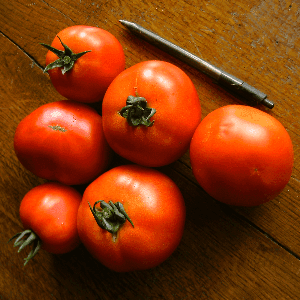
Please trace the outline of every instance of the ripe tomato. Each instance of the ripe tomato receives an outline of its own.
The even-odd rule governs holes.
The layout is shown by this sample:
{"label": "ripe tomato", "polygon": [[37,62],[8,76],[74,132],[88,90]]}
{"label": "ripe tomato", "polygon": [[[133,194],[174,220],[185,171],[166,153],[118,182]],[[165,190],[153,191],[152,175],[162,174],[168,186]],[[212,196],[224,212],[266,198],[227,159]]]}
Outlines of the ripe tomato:
{"label": "ripe tomato", "polygon": [[190,157],[193,172],[197,180],[206,192],[219,201],[232,205],[247,206],[255,206],[269,201],[277,196],[289,181],[292,172],[293,162],[293,147],[289,135],[280,122],[268,114],[252,107],[240,105],[229,105],[213,111],[204,118],[193,136],[190,148]]}
{"label": "ripe tomato", "polygon": [[102,112],[104,133],[109,144],[116,153],[131,161],[144,166],[155,167],[166,165],[180,158],[188,149],[193,134],[201,119],[201,108],[197,92],[190,78],[179,68],[169,63],[161,61],[146,61],[133,66],[119,74],[109,87],[103,100]]}
{"label": "ripe tomato", "polygon": [[23,166],[36,175],[42,178],[59,182],[70,185],[82,184],[93,180],[105,170],[110,161],[111,151],[104,137],[102,126],[102,118],[95,110],[84,104],[68,100],[64,100],[43,105],[24,118],[17,127],[14,138],[14,146],[16,154]]}
{"label": "ripe tomato", "polygon": [[[49,50],[46,56],[46,67],[53,85],[60,94],[69,99],[87,103],[97,102],[102,99],[108,86],[112,81],[125,67],[125,56],[121,45],[117,39],[109,32],[100,28],[79,25],[66,28],[57,34],[50,46],[59,50],[59,52],[42,43]],[[52,69],[48,68],[55,67]]]}
{"label": "ripe tomato", "polygon": [[[161,263],[171,255],[178,245],[182,237],[185,220],[185,204],[180,190],[170,178],[156,170],[136,165],[123,165],[112,169],[103,174],[88,186],[84,193],[82,201],[78,211],[78,230],[81,240],[90,253],[105,266],[117,272],[124,272],[151,268]],[[97,223],[90,209],[92,208],[100,219]],[[102,210],[98,204],[98,200],[104,200],[100,203]],[[107,226],[113,229],[107,232]],[[118,216],[120,211],[122,216]]]}
{"label": "ripe tomato", "polygon": [[[17,238],[14,245],[20,246],[19,251],[23,249],[29,242],[34,244],[34,248],[25,259],[25,264],[37,253],[40,247],[51,253],[57,254],[66,253],[76,248],[80,243],[77,227],[77,215],[82,196],[73,188],[59,183],[49,182],[36,187],[29,191],[25,196],[21,202],[20,209],[20,218],[25,230],[12,238]],[[28,235],[28,239],[23,239]]]}

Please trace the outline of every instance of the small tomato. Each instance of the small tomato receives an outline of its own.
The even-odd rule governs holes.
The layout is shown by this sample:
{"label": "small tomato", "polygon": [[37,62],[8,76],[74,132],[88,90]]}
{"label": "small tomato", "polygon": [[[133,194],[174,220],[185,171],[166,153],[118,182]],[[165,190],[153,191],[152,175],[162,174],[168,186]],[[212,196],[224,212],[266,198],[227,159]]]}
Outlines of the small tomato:
{"label": "small tomato", "polygon": [[36,255],[40,248],[42,248],[50,253],[59,254],[66,253],[74,249],[81,243],[78,235],[76,219],[77,220],[78,207],[83,196],[73,188],[59,183],[49,182],[36,187],[29,191],[22,200],[20,206],[20,218],[25,230],[14,236],[11,240],[16,238],[14,246],[20,246],[19,251],[33,242],[34,247],[25,260],[25,264]]}
{"label": "small tomato", "polygon": [[105,30],[100,28],[89,26],[77,25],[66,28],[57,34],[50,46],[43,44],[49,50],[46,56],[46,66],[45,70],[49,75],[53,85],[60,94],[68,99],[88,103],[101,101],[109,85],[112,81],[125,67],[125,56],[121,44],[112,34]]}

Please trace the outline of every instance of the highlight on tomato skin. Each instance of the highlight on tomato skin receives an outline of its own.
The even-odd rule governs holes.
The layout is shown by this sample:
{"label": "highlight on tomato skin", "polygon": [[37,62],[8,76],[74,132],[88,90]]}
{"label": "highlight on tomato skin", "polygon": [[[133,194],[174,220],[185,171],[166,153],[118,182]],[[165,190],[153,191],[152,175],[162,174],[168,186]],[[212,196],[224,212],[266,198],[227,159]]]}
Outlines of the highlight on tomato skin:
{"label": "highlight on tomato skin", "polygon": [[166,175],[154,169],[136,165],[122,165],[109,170],[101,175],[86,188],[78,212],[77,226],[80,238],[83,244],[93,257],[109,269],[118,272],[126,272],[150,269],[164,262],[177,248],[183,235],[186,213],[184,199],[177,185]]}
{"label": "highlight on tomato skin", "polygon": [[32,246],[32,249],[24,260],[26,265],[41,249],[54,254],[60,254],[67,253],[75,249],[81,242],[78,234],[77,225],[77,216],[78,210],[82,197],[80,193],[72,187],[55,182],[48,182],[32,188],[23,198],[21,202],[19,211],[20,217],[24,230],[11,238],[10,242],[15,238],[14,247],[19,247],[18,252]]}
{"label": "highlight on tomato skin", "polygon": [[267,202],[277,197],[288,183],[292,173],[294,157],[292,141],[284,126],[274,117],[256,108],[242,105],[229,105],[215,110],[206,116],[195,131],[190,147],[190,159],[193,173],[202,188],[215,199],[230,205],[243,206],[256,206]]}

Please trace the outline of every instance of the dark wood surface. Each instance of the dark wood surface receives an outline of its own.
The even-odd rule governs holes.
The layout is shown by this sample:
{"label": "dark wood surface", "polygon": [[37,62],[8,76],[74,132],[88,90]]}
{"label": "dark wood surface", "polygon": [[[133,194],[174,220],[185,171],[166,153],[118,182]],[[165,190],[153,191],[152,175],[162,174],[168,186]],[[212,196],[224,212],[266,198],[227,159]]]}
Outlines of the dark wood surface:
{"label": "dark wood surface", "polygon": [[[19,299],[218,299],[300,299],[300,207],[299,188],[300,184],[299,161],[300,145],[299,102],[300,86],[299,82],[300,68],[300,2],[285,0],[217,0],[213,1],[181,0],[150,1],[130,0],[95,1],[91,0],[61,1],[0,0],[0,131],[1,135],[0,156],[0,233],[1,237],[0,274],[0,299],[10,300]],[[83,24],[100,27],[109,31],[119,39],[125,51],[127,67],[145,60],[157,59],[171,62],[183,69],[194,82],[201,100],[203,117],[213,110],[225,105],[239,103],[236,99],[214,84],[208,77],[134,36],[119,23],[119,18],[133,21],[153,31],[261,90],[275,103],[274,109],[268,112],[280,121],[289,132],[294,145],[295,159],[293,173],[289,183],[281,194],[271,202],[255,208],[233,208],[220,204],[206,194],[196,182],[191,171],[188,153],[175,163],[160,169],[173,179],[181,189],[187,205],[187,220],[182,242],[172,256],[160,266],[146,271],[121,274],[110,271],[94,260],[82,246],[67,255],[52,255],[42,250],[27,266],[23,267],[24,253],[17,254],[17,249],[6,243],[10,237],[23,228],[18,213],[20,201],[29,190],[45,181],[34,176],[20,165],[13,151],[13,136],[17,125],[25,116],[43,104],[61,99],[51,84],[48,75],[43,73],[46,51],[39,43],[51,43],[55,35],[66,27],[77,24]]]}

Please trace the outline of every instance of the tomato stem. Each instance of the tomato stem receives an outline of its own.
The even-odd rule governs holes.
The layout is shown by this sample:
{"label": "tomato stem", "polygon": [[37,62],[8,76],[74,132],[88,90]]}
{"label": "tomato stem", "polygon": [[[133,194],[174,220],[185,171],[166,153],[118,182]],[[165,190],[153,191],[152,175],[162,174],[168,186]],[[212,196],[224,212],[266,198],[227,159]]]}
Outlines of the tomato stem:
{"label": "tomato stem", "polygon": [[[134,227],[133,223],[125,211],[123,205],[119,202],[114,203],[110,200],[108,204],[104,200],[100,200],[95,202],[93,208],[91,206],[89,202],[88,203],[88,204],[93,215],[99,227],[113,234],[117,233],[117,232],[124,223],[125,223],[127,219],[131,224]],[[101,209],[95,207],[99,202],[100,204]]]}
{"label": "tomato stem", "polygon": [[[33,248],[26,258],[24,258],[25,261],[24,266],[28,263],[30,259],[31,259],[37,254],[41,247],[41,241],[39,237],[30,229],[27,229],[22,232],[18,233],[11,238],[8,242],[12,241],[15,237],[14,247],[20,246],[18,250],[18,253],[27,246],[33,243]],[[27,238],[24,237],[28,236],[27,237]]]}
{"label": "tomato stem", "polygon": [[132,126],[137,127],[135,126],[143,125],[149,127],[153,125],[154,121],[150,121],[150,119],[156,112],[157,111],[153,108],[147,107],[147,103],[146,99],[142,97],[138,97],[130,95],[127,99],[126,104],[126,106],[122,108],[119,112],[119,114],[123,117],[127,119],[129,125]]}
{"label": "tomato stem", "polygon": [[60,50],[57,49],[49,45],[42,43],[40,44],[45,47],[50,51],[57,55],[59,58],[55,61],[47,65],[45,69],[44,68],[44,72],[47,72],[49,70],[59,67],[61,68],[62,74],[64,74],[73,68],[74,65],[77,59],[89,52],[91,52],[91,50],[86,51],[75,54],[67,45],[63,43],[61,39],[57,36],[64,48],[64,51]]}

